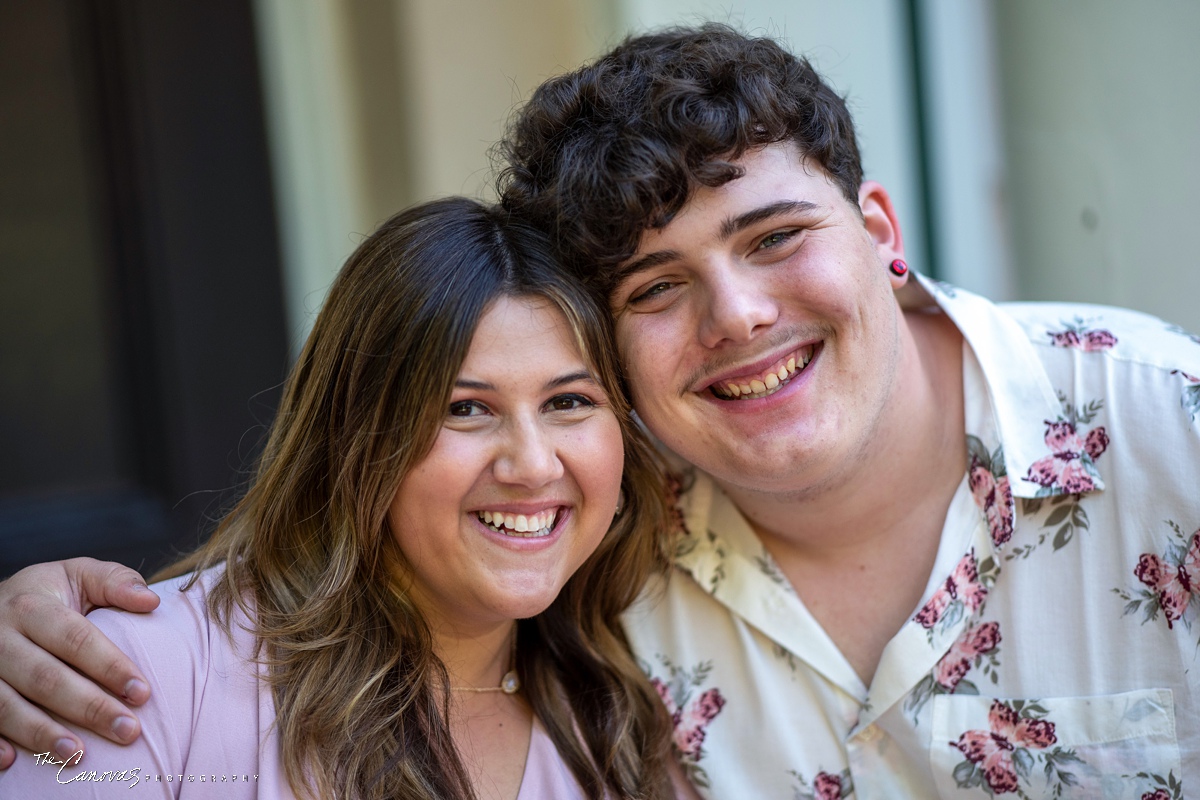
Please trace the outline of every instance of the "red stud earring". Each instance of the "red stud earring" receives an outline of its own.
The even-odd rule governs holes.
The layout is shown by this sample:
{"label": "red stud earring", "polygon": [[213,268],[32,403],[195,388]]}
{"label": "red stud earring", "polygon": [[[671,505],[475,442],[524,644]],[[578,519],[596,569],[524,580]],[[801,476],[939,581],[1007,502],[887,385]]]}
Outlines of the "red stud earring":
{"label": "red stud earring", "polygon": [[906,275],[908,271],[908,267],[905,261],[900,259],[896,259],[891,262],[889,268],[892,274],[898,277],[902,277]]}

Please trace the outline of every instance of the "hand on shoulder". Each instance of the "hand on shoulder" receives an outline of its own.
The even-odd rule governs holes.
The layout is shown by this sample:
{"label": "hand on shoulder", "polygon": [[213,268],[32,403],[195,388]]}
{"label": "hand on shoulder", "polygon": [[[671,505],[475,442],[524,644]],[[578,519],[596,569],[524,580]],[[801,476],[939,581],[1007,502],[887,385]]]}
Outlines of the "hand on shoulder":
{"label": "hand on shoulder", "polygon": [[0,583],[0,738],[0,762],[0,769],[7,769],[15,759],[14,743],[35,752],[51,752],[66,756],[83,747],[77,736],[49,716],[48,711],[112,741],[126,745],[136,739],[141,728],[128,706],[142,705],[149,697],[149,684],[136,666],[82,615],[98,607],[114,607],[135,612],[151,612],[160,602],[136,571],[114,563],[80,558],[31,566]]}

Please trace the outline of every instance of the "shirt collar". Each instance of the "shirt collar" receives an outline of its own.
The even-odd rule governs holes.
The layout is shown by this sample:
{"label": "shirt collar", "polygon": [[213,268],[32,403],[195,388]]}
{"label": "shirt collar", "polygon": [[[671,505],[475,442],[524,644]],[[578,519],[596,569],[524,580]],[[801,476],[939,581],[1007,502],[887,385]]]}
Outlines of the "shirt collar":
{"label": "shirt collar", "polygon": [[[900,305],[906,311],[940,308],[954,323],[971,349],[983,373],[1013,495],[1018,497],[1031,498],[1064,493],[1061,487],[1046,487],[1030,479],[1034,468],[1056,457],[1056,446],[1062,432],[1051,429],[1051,425],[1063,419],[1061,402],[1026,332],[1017,321],[991,302],[966,290],[929,279],[914,273],[914,277],[899,294]],[[1094,463],[1088,458],[1094,491],[1104,489],[1103,481]]]}

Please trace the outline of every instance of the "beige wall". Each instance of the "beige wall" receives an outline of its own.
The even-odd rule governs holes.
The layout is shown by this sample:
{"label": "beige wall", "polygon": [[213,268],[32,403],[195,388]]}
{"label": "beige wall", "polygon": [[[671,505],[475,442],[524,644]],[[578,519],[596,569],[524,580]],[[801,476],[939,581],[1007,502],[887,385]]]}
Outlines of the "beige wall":
{"label": "beige wall", "polygon": [[397,30],[405,73],[407,124],[417,155],[413,161],[412,201],[419,201],[445,194],[490,195],[493,175],[487,152],[500,137],[510,113],[545,79],[574,67],[601,51],[613,37],[605,2],[526,0],[410,0],[397,4],[400,9]]}
{"label": "beige wall", "polygon": [[1200,61],[1195,52],[1200,39],[1200,3],[1183,0],[1090,0],[1084,1],[1005,0],[996,4],[1016,260],[1022,294],[1031,299],[1072,299],[1127,306],[1153,313],[1192,330],[1200,330],[1200,273],[1190,239],[1200,210]]}
{"label": "beige wall", "polygon": [[511,110],[545,78],[581,63],[614,40],[610,3],[573,0],[255,0],[279,209],[289,315],[297,350],[334,274],[362,237],[386,217],[409,204],[448,194],[490,196],[493,175],[487,151],[500,136]]}

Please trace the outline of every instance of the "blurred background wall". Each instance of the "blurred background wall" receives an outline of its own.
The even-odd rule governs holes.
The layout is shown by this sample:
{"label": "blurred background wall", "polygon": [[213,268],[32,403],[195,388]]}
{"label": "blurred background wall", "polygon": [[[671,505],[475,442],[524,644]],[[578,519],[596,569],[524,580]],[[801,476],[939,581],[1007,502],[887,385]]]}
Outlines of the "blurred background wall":
{"label": "blurred background wall", "polygon": [[707,0],[215,0],[194,4],[128,0],[4,0],[0,14],[0,453],[0,576],[32,561],[88,552],[153,569],[172,548],[190,547],[225,505],[254,454],[283,377],[340,262],[375,225],[402,206],[452,192],[488,196],[494,172],[488,153],[512,111],[540,81],[592,58],[630,32],[711,19],[780,38],[810,58],[848,98],[859,127],[867,174],[889,188],[901,214],[911,265],[997,299],[1070,299],[1130,306],[1200,330],[1200,280],[1186,232],[1200,210],[1200,104],[1200,3],[1184,0]]}

